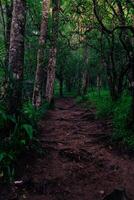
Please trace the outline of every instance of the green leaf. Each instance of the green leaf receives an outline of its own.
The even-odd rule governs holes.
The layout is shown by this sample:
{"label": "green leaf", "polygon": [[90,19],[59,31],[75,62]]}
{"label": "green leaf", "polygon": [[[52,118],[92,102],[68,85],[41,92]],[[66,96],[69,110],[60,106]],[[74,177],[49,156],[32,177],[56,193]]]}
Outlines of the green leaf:
{"label": "green leaf", "polygon": [[0,153],[0,163],[2,161],[5,155],[5,153]]}
{"label": "green leaf", "polygon": [[21,127],[22,130],[24,130],[31,140],[33,137],[33,133],[34,131],[32,126],[28,124],[23,124]]}

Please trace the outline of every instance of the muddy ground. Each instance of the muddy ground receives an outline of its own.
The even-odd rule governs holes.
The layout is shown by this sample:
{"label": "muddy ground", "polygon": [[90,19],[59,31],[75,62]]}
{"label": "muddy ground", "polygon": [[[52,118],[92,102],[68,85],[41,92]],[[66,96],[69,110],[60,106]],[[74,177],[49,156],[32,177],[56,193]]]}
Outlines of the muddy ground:
{"label": "muddy ground", "polygon": [[111,124],[109,120],[101,121],[95,119],[95,111],[93,110],[83,108],[75,103],[73,99],[69,98],[65,98],[56,100],[56,105],[54,110],[49,111],[46,117],[40,122],[41,132],[41,142],[44,152],[44,156],[36,160],[30,168],[27,175],[24,175],[28,177],[27,182],[16,186],[16,191],[19,191],[17,196],[12,197],[20,200],[24,199],[31,200],[102,200],[107,195],[111,193],[114,189],[123,188],[125,189],[128,196],[131,200],[134,200],[134,159],[125,154],[121,154],[110,146],[108,142],[111,132]]}

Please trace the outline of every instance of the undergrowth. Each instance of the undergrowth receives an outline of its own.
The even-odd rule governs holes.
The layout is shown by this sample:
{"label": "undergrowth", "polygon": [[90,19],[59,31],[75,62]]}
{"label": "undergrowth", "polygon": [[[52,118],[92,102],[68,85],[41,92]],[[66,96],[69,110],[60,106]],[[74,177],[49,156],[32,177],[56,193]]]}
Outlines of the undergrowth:
{"label": "undergrowth", "polygon": [[37,131],[38,127],[37,123],[48,109],[48,103],[44,103],[39,109],[37,109],[29,102],[25,102],[21,111],[21,115],[17,118],[11,115],[9,115],[4,105],[0,104],[0,156],[0,181],[5,182],[12,182],[15,176],[15,164],[20,155],[24,152],[27,153],[27,152],[32,150],[36,151],[37,145],[37,140],[38,136]]}
{"label": "undergrowth", "polygon": [[95,107],[96,109],[96,118],[105,119],[109,118],[112,119],[113,125],[113,129],[112,142],[116,144],[122,148],[132,151],[134,151],[134,125],[132,124],[131,109],[131,105],[132,99],[130,95],[126,93],[122,95],[122,97],[116,102],[112,102],[108,91],[103,90],[99,96],[98,92],[91,92],[86,95],[87,96],[81,97],[77,97],[76,101],[79,103],[83,103],[87,106],[85,107]]}

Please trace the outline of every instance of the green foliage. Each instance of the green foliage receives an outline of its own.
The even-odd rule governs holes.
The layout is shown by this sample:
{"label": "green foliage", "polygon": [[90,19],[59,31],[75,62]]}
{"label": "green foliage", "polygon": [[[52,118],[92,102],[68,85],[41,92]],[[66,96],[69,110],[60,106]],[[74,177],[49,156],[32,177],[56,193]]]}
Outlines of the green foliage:
{"label": "green foliage", "polygon": [[28,121],[34,126],[37,122],[38,120],[39,122],[39,119],[43,117],[44,113],[48,110],[49,106],[48,102],[44,102],[41,107],[37,108],[35,106],[34,107],[30,101],[28,101],[24,103],[22,110],[22,112]]}
{"label": "green foliage", "polygon": [[15,160],[16,156],[14,152],[12,151],[4,152],[0,151],[0,178],[4,176],[6,180],[12,182],[14,175],[15,175],[14,168],[11,163]]}
{"label": "green foliage", "polygon": [[0,61],[3,61],[3,59],[5,55],[5,48],[3,40],[2,41],[0,37]]}
{"label": "green foliage", "polygon": [[132,100],[131,96],[124,94],[121,99],[117,102],[115,109],[114,107],[113,118],[113,124],[114,128],[113,141],[121,143],[125,147],[126,147],[131,150],[134,150],[134,138],[133,134],[134,128],[132,123],[131,112],[131,104]]}
{"label": "green foliage", "polygon": [[0,84],[3,80],[4,75],[5,77],[5,71],[2,65],[0,68]]}
{"label": "green foliage", "polygon": [[0,125],[1,135],[0,150],[0,172],[6,181],[12,181],[14,174],[14,163],[17,158],[21,152],[26,150],[29,146],[31,141],[33,140],[35,131],[31,125],[29,124],[23,124],[23,120],[22,119],[18,119],[18,120],[9,115],[5,113],[2,114],[3,117],[2,122]]}
{"label": "green foliage", "polygon": [[0,105],[0,133],[1,131],[0,140],[0,180],[3,179],[6,181],[10,182],[13,180],[15,173],[15,163],[21,153],[24,152],[24,153],[30,150],[31,149],[36,150],[37,146],[38,146],[37,141],[37,123],[47,110],[48,108],[48,103],[45,102],[42,107],[38,108],[40,109],[35,109],[35,107],[29,101],[24,104],[22,111],[22,115],[18,117],[17,118],[13,116],[8,114],[4,106]]}
{"label": "green foliage", "polygon": [[99,118],[104,118],[104,119],[111,116],[113,112],[113,109],[114,105],[111,99],[108,91],[107,90],[103,90],[99,95],[99,92],[97,91],[89,92],[86,96],[80,97],[77,98],[77,102],[86,102],[86,106],[87,105],[91,107],[95,107],[96,109],[96,117]]}
{"label": "green foliage", "polygon": [[82,103],[83,101],[82,97],[81,96],[77,96],[76,99],[76,103]]}
{"label": "green foliage", "polygon": [[112,140],[113,142],[118,144],[125,149],[133,150],[134,152],[134,134],[133,136],[134,128],[132,123],[131,112],[131,107],[132,97],[128,94],[124,94],[118,101],[114,102],[112,102],[108,91],[104,90],[102,90],[100,96],[97,91],[88,93],[84,98],[82,97],[77,97],[76,101],[79,103],[81,103],[86,102],[86,106],[92,106],[96,108],[96,116],[97,118],[106,119],[111,118],[113,123],[113,131]]}
{"label": "green foliage", "polygon": [[113,118],[113,122],[114,126],[118,131],[121,130],[121,131],[127,129],[128,129],[129,120],[131,120],[130,116],[131,106],[132,99],[131,97],[127,95],[123,95],[121,99],[116,103],[116,107],[114,109]]}
{"label": "green foliage", "polygon": [[30,140],[33,138],[33,133],[34,131],[32,126],[28,124],[25,124],[21,125],[21,131],[23,132],[24,131],[26,133]]}

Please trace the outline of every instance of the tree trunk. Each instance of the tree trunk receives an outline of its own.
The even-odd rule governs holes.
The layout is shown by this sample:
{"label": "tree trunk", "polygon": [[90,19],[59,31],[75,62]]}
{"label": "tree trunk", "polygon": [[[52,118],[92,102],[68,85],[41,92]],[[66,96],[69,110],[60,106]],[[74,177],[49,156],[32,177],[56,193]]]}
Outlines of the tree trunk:
{"label": "tree trunk", "polygon": [[100,93],[102,85],[101,78],[100,74],[97,75],[97,81],[96,79],[97,85],[97,89],[100,97]]}
{"label": "tree trunk", "polygon": [[[3,20],[2,20],[4,36],[5,49],[5,53],[4,64],[3,62],[5,69],[6,72],[8,71],[9,59],[9,55],[10,39],[10,35],[11,25],[12,17],[13,1],[10,2],[12,3],[10,3],[6,1],[5,2],[5,6],[3,9],[2,2],[1,0],[0,1],[0,7],[1,15]],[[7,93],[8,85],[8,73],[6,73],[5,72],[5,76],[3,78],[3,84],[1,90],[1,98],[7,100],[7,95],[8,91]],[[6,21],[5,18],[5,10],[6,12]]]}
{"label": "tree trunk", "polygon": [[48,24],[48,20],[49,10],[50,0],[43,0],[42,20],[41,25],[40,32],[39,43],[39,47],[37,55],[37,66],[35,78],[35,81],[33,95],[33,100],[32,98],[33,104],[34,106],[39,107],[41,105],[42,97],[41,92],[42,88],[43,70],[44,54],[44,46],[46,41],[46,37]]}
{"label": "tree trunk", "polygon": [[83,72],[82,85],[82,95],[86,95],[88,91],[89,83],[89,75],[88,70],[86,70]]}
{"label": "tree trunk", "polygon": [[1,28],[2,30],[1,31],[3,34],[2,33],[4,41],[6,42],[6,26],[5,17],[4,10],[2,2],[2,0],[0,0],[0,9],[1,19],[1,23],[2,27]]}
{"label": "tree trunk", "polygon": [[56,66],[56,62],[57,46],[58,33],[59,17],[59,12],[60,0],[54,0],[54,5],[52,15],[53,24],[52,31],[52,39],[51,44],[52,46],[50,50],[49,61],[47,71],[47,75],[46,92],[46,100],[50,103],[53,98],[54,86],[55,76]]}
{"label": "tree trunk", "polygon": [[66,88],[68,93],[69,93],[73,90],[71,90],[72,88],[71,84],[72,86],[71,81],[72,80],[66,80]]}
{"label": "tree trunk", "polygon": [[89,84],[89,77],[88,68],[87,70],[89,62],[88,51],[88,47],[85,43],[84,52],[84,62],[85,64],[82,77],[82,92],[81,90],[82,95],[86,95],[88,90]]}
{"label": "tree trunk", "polygon": [[[14,0],[13,3],[12,23],[11,24],[10,44],[9,55],[9,70],[11,74],[12,77],[9,84],[10,93],[9,104],[9,109],[10,113],[15,114],[17,114],[18,113],[21,106],[22,96],[22,87],[23,75],[24,55],[24,36],[25,28],[26,8],[26,4],[25,0]],[[11,85],[11,89],[10,87]]]}
{"label": "tree trunk", "polygon": [[5,63],[5,67],[9,68],[8,67],[9,61],[9,55],[10,41],[10,34],[11,28],[12,16],[13,6],[13,2],[12,0],[9,6],[9,4],[6,0],[6,34],[5,32],[6,39],[5,37],[6,41],[5,42],[6,46],[6,50]]}

